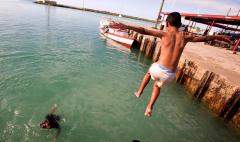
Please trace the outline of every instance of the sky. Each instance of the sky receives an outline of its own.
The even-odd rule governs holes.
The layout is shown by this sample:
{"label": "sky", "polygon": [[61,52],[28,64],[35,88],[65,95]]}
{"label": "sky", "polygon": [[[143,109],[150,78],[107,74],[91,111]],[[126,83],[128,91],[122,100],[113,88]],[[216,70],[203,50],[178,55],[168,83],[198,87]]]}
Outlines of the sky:
{"label": "sky", "polygon": [[[55,0],[60,4],[64,4],[79,7],[91,8],[96,9],[109,11],[119,13],[150,19],[156,19],[159,11],[162,0]],[[226,15],[231,7],[230,15],[232,15],[236,16],[240,8],[240,0],[165,0],[164,6],[163,9],[164,12],[170,12],[177,11],[181,13],[190,13],[207,14]]]}

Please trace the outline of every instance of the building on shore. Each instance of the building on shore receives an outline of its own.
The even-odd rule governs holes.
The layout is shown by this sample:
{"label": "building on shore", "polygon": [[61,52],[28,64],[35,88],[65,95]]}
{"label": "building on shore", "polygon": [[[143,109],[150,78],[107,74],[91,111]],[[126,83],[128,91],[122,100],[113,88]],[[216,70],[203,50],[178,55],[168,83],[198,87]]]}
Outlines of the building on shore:
{"label": "building on shore", "polygon": [[40,1],[36,1],[36,3],[48,5],[51,5],[56,6],[57,4],[57,2],[56,1],[44,0],[38,0]]}

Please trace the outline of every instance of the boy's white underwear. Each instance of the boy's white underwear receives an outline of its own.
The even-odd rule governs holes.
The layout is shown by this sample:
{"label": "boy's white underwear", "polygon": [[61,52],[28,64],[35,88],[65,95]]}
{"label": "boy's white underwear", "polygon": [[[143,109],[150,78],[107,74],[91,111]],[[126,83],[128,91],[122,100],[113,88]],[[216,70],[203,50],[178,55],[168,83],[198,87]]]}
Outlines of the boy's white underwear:
{"label": "boy's white underwear", "polygon": [[175,73],[176,75],[175,71],[173,71],[168,69],[163,66],[162,66],[157,63],[153,63],[149,69],[149,73],[150,73],[152,79],[156,81],[157,81],[157,86],[160,87],[169,83],[175,79]]}

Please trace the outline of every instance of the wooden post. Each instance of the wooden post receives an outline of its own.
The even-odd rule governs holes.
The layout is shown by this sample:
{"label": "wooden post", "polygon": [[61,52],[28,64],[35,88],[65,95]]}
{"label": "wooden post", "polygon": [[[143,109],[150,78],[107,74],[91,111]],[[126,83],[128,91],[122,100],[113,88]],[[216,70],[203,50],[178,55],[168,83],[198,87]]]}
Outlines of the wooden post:
{"label": "wooden post", "polygon": [[161,51],[161,42],[160,38],[157,38],[154,52],[153,53],[152,61],[155,62],[159,59]]}
{"label": "wooden post", "polygon": [[220,114],[220,117],[222,117],[227,121],[231,120],[233,117],[237,112],[239,108],[240,100],[240,90],[236,90],[232,96],[231,99],[230,98],[228,102],[225,106],[223,110]]}
{"label": "wooden post", "polygon": [[134,39],[136,40],[138,36],[138,33],[136,31],[133,36]]}
{"label": "wooden post", "polygon": [[145,52],[146,56],[151,57],[155,48],[155,46],[156,38],[154,37],[149,37],[149,41],[146,47],[146,51]]}
{"label": "wooden post", "polygon": [[130,30],[129,33],[129,34],[132,38],[134,31],[132,30]]}
{"label": "wooden post", "polygon": [[143,39],[143,35],[142,34],[138,34],[137,40],[141,46],[141,44]]}
{"label": "wooden post", "polygon": [[131,37],[134,37],[136,33],[134,30]]}
{"label": "wooden post", "polygon": [[140,47],[140,51],[144,53],[145,53],[146,47],[148,44],[149,40],[147,36],[145,34],[143,37],[142,43]]}

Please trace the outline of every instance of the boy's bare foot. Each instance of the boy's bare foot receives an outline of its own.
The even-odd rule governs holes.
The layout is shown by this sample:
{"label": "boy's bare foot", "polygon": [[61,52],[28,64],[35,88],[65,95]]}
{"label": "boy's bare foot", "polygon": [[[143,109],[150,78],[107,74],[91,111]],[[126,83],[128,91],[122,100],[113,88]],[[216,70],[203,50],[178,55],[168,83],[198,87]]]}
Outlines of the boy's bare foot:
{"label": "boy's bare foot", "polygon": [[134,93],[137,98],[139,98],[141,95],[141,93],[136,92]]}
{"label": "boy's bare foot", "polygon": [[151,117],[152,113],[152,110],[150,108],[146,108],[146,110],[144,114],[146,117]]}

